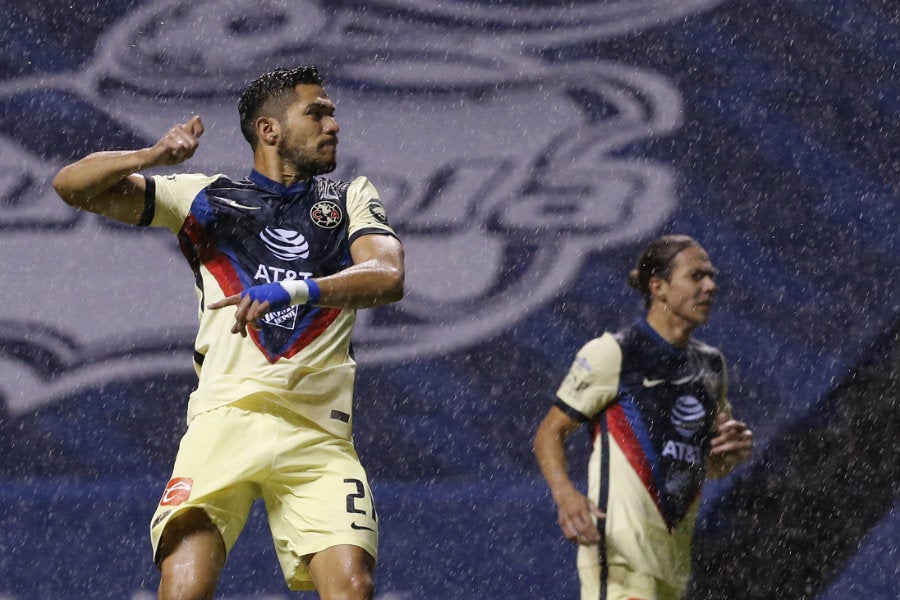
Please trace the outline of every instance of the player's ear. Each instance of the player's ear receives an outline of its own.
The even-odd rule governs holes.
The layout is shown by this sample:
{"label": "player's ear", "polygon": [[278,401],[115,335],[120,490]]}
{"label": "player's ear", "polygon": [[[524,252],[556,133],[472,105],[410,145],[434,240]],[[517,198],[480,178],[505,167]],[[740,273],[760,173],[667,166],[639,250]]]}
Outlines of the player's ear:
{"label": "player's ear", "polygon": [[667,282],[660,277],[652,276],[648,282],[648,286],[651,298],[654,298],[664,303],[666,302],[666,293],[665,293]]}
{"label": "player's ear", "polygon": [[276,118],[268,117],[259,117],[256,122],[256,128],[258,137],[261,143],[268,145],[275,145],[277,142],[280,135],[280,125]]}

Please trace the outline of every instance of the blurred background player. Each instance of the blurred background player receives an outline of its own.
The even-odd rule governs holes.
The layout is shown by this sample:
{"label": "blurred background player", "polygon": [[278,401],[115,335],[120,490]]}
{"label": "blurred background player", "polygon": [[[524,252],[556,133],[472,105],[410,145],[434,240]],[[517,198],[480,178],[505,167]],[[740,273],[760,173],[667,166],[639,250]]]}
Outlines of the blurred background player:
{"label": "blurred background player", "polygon": [[245,523],[254,499],[263,497],[281,568],[290,589],[318,589],[321,598],[371,598],[378,536],[377,517],[368,482],[351,440],[354,362],[349,352],[355,310],[398,301],[403,295],[403,249],[387,220],[376,190],[364,176],[347,183],[319,177],[335,169],[339,127],[321,77],[315,66],[272,70],[253,81],[241,95],[238,106],[242,132],[253,150],[253,168],[247,178],[236,182],[222,175],[187,174],[145,177],[140,171],[184,162],[196,152],[204,127],[198,115],[174,127],[149,149],[93,153],[59,171],[53,187],[68,204],[133,225],[165,227],[175,233],[194,273],[200,299],[200,326],[194,347],[199,382],[188,403],[188,428],[150,528],[155,560],[161,570],[160,599],[212,598],[223,564]]}
{"label": "blurred background player", "polygon": [[[689,236],[667,234],[652,241],[639,257],[628,282],[642,293],[647,309],[647,317],[616,333],[605,333],[582,347],[557,393],[558,398],[541,423],[534,439],[534,451],[557,507],[559,524],[565,537],[579,545],[577,562],[583,600],[656,600],[682,598],[690,576],[691,542],[704,478],[721,477],[750,456],[753,435],[743,422],[733,420],[727,396],[726,365],[719,350],[691,338],[693,331],[708,321],[716,290],[716,272],[705,250]],[[582,423],[592,427],[593,449],[589,464],[587,497],[578,491],[568,475],[565,441]]]}

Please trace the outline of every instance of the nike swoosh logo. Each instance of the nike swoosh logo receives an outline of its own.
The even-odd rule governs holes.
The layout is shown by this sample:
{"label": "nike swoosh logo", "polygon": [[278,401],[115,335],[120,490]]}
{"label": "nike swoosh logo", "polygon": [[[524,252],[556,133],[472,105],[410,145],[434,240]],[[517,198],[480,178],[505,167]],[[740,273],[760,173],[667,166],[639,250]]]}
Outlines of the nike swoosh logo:
{"label": "nike swoosh logo", "polygon": [[369,527],[359,525],[355,522],[351,522],[351,528],[357,530],[366,530],[374,532],[375,530]]}
{"label": "nike swoosh logo", "polygon": [[647,388],[654,387],[666,383],[666,379],[653,379],[643,378],[643,386]]}
{"label": "nike swoosh logo", "polygon": [[702,374],[697,374],[671,381],[675,385],[683,385],[689,383],[700,380],[702,378]]}
{"label": "nike swoosh logo", "polygon": [[223,202],[228,205],[239,209],[248,210],[260,210],[262,207],[254,206],[248,206],[240,204],[232,200],[224,200],[223,198]]}

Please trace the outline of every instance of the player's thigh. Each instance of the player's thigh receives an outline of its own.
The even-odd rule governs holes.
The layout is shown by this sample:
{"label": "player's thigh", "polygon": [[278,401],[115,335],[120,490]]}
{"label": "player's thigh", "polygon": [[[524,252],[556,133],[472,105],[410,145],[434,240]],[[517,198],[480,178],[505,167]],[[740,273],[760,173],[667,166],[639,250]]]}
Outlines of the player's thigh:
{"label": "player's thigh", "polygon": [[233,546],[246,521],[253,501],[260,493],[259,481],[271,464],[274,450],[267,445],[269,422],[265,417],[229,407],[223,407],[199,415],[193,419],[181,441],[171,477],[163,493],[151,522],[151,541],[158,561],[160,540],[172,520],[193,509],[200,509],[217,528],[228,551]]}
{"label": "player's thigh", "polygon": [[[311,585],[312,579],[305,557],[313,556],[329,548],[341,545],[355,546],[373,557],[377,556],[378,532],[378,517],[365,471],[359,461],[351,442],[329,436],[320,436],[314,444],[297,445],[279,454],[274,471],[262,489],[277,554],[289,586],[293,589],[303,589]],[[298,437],[308,436],[303,432],[298,432]]]}
{"label": "player's thigh", "polygon": [[164,600],[186,598],[212,597],[217,585],[220,572],[225,563],[226,553],[225,545],[216,527],[201,509],[195,508],[181,513],[167,525],[159,544],[159,551],[161,574],[159,589],[159,599]]}
{"label": "player's thigh", "polygon": [[159,545],[159,558],[162,563],[170,556],[179,552],[182,556],[195,555],[201,555],[212,558],[214,562],[224,563],[225,553],[225,546],[217,527],[213,523],[205,511],[200,508],[191,508],[181,512],[175,517],[169,521],[160,538]]}

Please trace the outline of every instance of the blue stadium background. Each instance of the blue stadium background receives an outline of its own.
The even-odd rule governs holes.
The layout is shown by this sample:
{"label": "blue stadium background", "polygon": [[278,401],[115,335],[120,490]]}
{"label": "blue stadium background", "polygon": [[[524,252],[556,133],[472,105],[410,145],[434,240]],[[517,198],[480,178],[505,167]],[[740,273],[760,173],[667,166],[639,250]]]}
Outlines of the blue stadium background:
{"label": "blue stadium background", "polygon": [[[663,75],[680,91],[684,123],[675,131],[621,148],[619,155],[669,165],[677,175],[677,206],[652,233],[684,232],[701,239],[724,274],[717,313],[699,337],[723,349],[730,362],[733,404],[759,437],[753,462],[707,490],[697,542],[698,567],[691,598],[900,598],[900,480],[897,376],[900,268],[900,76],[900,12],[886,0],[726,2],[628,35],[553,43],[540,57],[548,65],[594,60],[634,65]],[[359,367],[356,442],[370,475],[383,526],[377,593],[383,598],[575,598],[574,551],[558,533],[554,509],[530,453],[531,437],[577,347],[605,329],[615,329],[639,315],[638,301],[622,282],[646,235],[588,254],[571,285],[495,336],[440,353]],[[0,409],[0,598],[151,598],[159,576],[149,560],[146,528],[183,428],[184,399],[194,385],[191,375],[176,373],[105,381],[24,413]],[[106,32],[145,2],[109,0],[73,9],[63,0],[24,3],[2,0],[0,74],[5,82],[34,81],[83,69]],[[52,166],[91,150],[154,141],[113,129],[95,113],[50,91],[0,98],[0,133],[26,146]],[[220,591],[222,598],[288,598],[259,508],[226,566]],[[6,318],[0,321],[0,354],[54,378],[61,360],[21,333],[22,322]],[[29,233],[38,245],[44,230],[4,218],[0,237]],[[572,441],[573,471],[583,473],[587,435]],[[61,132],[74,119],[98,129],[79,137]],[[512,1],[473,1],[482,10],[509,11]],[[7,190],[0,200],[0,211],[15,212],[18,199]],[[451,30],[455,21],[435,11],[434,23]],[[28,271],[28,256],[3,257]],[[7,288],[5,301],[24,301]]]}

